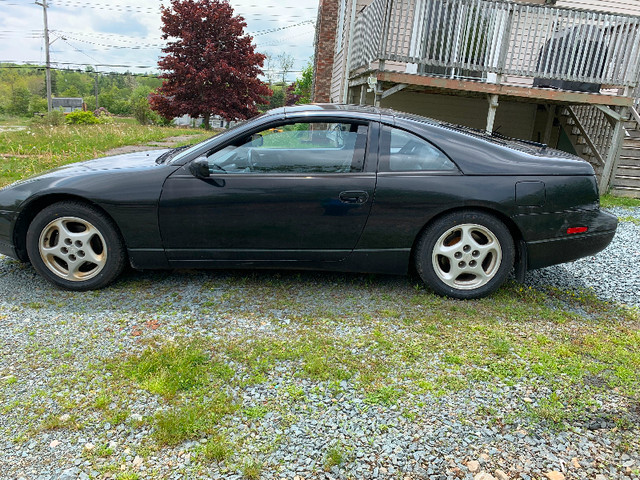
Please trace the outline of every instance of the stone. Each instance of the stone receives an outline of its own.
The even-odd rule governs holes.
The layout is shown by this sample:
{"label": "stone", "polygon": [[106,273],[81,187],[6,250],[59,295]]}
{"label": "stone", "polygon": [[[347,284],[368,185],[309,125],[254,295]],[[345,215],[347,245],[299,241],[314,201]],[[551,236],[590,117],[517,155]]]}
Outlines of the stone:
{"label": "stone", "polygon": [[595,476],[595,480],[608,480],[606,476],[602,474],[598,474]]}
{"label": "stone", "polygon": [[576,456],[571,459],[571,464],[574,468],[578,469],[582,468]]}
{"label": "stone", "polygon": [[494,473],[497,480],[509,480],[509,476],[502,470],[498,469],[496,469]]}
{"label": "stone", "polygon": [[50,442],[50,448],[54,448],[60,445],[62,443],[58,440],[54,440]]}
{"label": "stone", "polygon": [[549,480],[564,480],[565,478],[564,474],[560,472],[556,471],[549,471],[543,474]]}
{"label": "stone", "polygon": [[480,472],[473,477],[474,479],[475,480],[496,480],[494,476],[486,472]]}
{"label": "stone", "polygon": [[139,467],[142,465],[143,461],[142,457],[136,455],[132,462],[132,466],[135,468]]}
{"label": "stone", "polygon": [[89,451],[92,451],[95,447],[95,445],[90,442],[87,442],[84,446],[85,449]]}
{"label": "stone", "polygon": [[467,462],[466,467],[467,465],[467,467],[471,473],[475,473],[479,471],[480,470],[480,466],[479,462],[478,462],[474,460]]}

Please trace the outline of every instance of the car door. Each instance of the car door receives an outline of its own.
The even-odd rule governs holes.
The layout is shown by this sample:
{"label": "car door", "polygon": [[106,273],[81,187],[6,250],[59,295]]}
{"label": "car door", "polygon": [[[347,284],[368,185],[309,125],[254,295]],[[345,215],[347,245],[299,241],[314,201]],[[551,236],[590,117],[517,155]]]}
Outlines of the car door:
{"label": "car door", "polygon": [[368,173],[364,162],[377,162],[377,152],[367,153],[368,137],[378,130],[367,122],[332,121],[323,119],[316,121],[282,121],[258,132],[252,132],[210,152],[179,169],[166,180],[160,199],[159,210],[161,232],[168,259],[172,265],[223,265],[229,262],[261,262],[265,263],[342,261],[353,250],[365,226],[373,199],[375,184],[375,166]]}

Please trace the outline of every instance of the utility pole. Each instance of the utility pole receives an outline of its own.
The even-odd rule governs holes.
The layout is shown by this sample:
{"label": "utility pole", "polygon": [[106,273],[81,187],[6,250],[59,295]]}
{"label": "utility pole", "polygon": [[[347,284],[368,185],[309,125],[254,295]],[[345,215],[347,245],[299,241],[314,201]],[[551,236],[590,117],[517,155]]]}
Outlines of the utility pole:
{"label": "utility pole", "polygon": [[95,76],[95,89],[94,87],[95,93],[95,109],[96,111],[99,107],[98,94],[98,72],[96,69]]}
{"label": "utility pole", "polygon": [[35,3],[43,8],[44,26],[45,55],[46,61],[46,86],[47,102],[48,112],[52,112],[52,103],[51,80],[50,52],[49,49],[50,45],[49,40],[49,34],[48,25],[47,10],[48,6],[47,4],[47,0],[41,0],[41,3],[36,1]]}

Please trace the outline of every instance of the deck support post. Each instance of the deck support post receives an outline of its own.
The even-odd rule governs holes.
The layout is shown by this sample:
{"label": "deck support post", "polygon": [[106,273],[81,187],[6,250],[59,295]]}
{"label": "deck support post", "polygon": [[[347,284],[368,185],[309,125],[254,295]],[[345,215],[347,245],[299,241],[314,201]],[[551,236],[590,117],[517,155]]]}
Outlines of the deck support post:
{"label": "deck support post", "polygon": [[366,91],[367,87],[366,84],[362,84],[360,87],[360,92],[359,105],[365,105],[366,103]]}
{"label": "deck support post", "polygon": [[500,96],[493,94],[487,96],[488,98],[489,106],[487,118],[486,133],[491,135],[493,131],[496,113],[499,104],[498,100]]}
{"label": "deck support post", "polygon": [[556,105],[551,105],[547,107],[547,118],[544,132],[543,134],[542,143],[548,145],[550,141],[556,110]]}
{"label": "deck support post", "polygon": [[610,115],[610,117],[614,123],[614,130],[602,174],[599,187],[601,195],[607,193],[611,185],[611,181],[615,173],[616,168],[619,161],[621,151],[624,138],[624,123],[628,117],[628,109],[624,106],[616,117]]}

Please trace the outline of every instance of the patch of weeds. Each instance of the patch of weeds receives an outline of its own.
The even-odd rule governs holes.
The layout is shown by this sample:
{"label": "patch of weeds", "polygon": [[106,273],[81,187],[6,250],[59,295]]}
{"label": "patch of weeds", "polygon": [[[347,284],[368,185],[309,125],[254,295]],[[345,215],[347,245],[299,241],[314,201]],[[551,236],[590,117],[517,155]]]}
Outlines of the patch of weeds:
{"label": "patch of weeds", "polygon": [[539,400],[537,405],[530,407],[532,414],[534,417],[546,422],[551,427],[559,429],[564,428],[566,423],[572,419],[574,415],[570,406],[564,404],[561,400],[558,394],[554,392],[547,398],[543,398]]}
{"label": "patch of weeds", "polygon": [[40,430],[42,431],[62,429],[68,429],[77,430],[81,429],[81,425],[77,423],[75,417],[68,414],[61,415],[50,415],[45,418],[40,425]]}
{"label": "patch of weeds", "polygon": [[[145,389],[152,393],[158,394],[168,398],[173,397],[176,393],[189,390],[202,385],[206,382],[208,370],[211,366],[209,356],[200,345],[193,343],[176,342],[147,348],[142,354],[129,357],[121,367],[122,373],[127,377],[135,380]],[[222,376],[229,376],[228,372],[224,372]],[[218,365],[217,371],[224,371]]]}
{"label": "patch of weeds", "polygon": [[633,224],[640,226],[640,219],[636,218],[632,216],[625,216],[621,217],[617,217],[620,222],[634,223]]}
{"label": "patch of weeds", "polygon": [[251,419],[260,419],[264,417],[270,411],[268,407],[264,406],[256,406],[254,407],[250,407],[243,410],[244,415]]}
{"label": "patch of weeds", "polygon": [[140,477],[138,473],[129,471],[130,472],[122,472],[117,474],[115,478],[117,480],[139,480]]}
{"label": "patch of weeds", "polygon": [[99,458],[105,458],[110,456],[115,452],[110,448],[108,444],[102,444],[95,447],[94,449],[90,450],[85,449],[83,452],[83,456],[90,459]]}
{"label": "patch of weeds", "polygon": [[238,408],[227,395],[221,394],[209,400],[201,400],[197,403],[188,403],[162,411],[156,414],[154,418],[155,429],[153,434],[157,444],[176,445],[188,439],[203,435],[212,434],[222,417],[234,411]]}
{"label": "patch of weeds", "polygon": [[222,434],[215,434],[207,440],[201,451],[202,458],[210,462],[221,462],[227,460],[233,453],[233,446],[226,436]]}
{"label": "patch of weeds", "polygon": [[263,466],[262,462],[252,458],[245,460],[242,465],[241,470],[244,477],[249,480],[259,480],[260,476]]}
{"label": "patch of weeds", "polygon": [[121,409],[113,409],[106,412],[105,416],[105,420],[109,423],[114,426],[119,425],[123,423],[128,419],[130,414],[127,410]]}
{"label": "patch of weeds", "polygon": [[383,386],[369,393],[365,397],[365,402],[372,404],[377,404],[385,406],[389,406],[394,405],[403,394],[404,392],[391,386]]}
{"label": "patch of weeds", "polygon": [[463,364],[463,360],[461,356],[452,354],[445,354],[443,358],[443,361],[448,364],[455,365],[461,365]]}
{"label": "patch of weeds", "polygon": [[418,415],[417,412],[414,412],[407,409],[403,409],[402,414],[403,417],[412,422],[416,419]]}
{"label": "patch of weeds", "polygon": [[328,449],[325,456],[324,467],[326,471],[330,470],[333,466],[340,466],[345,463],[347,459],[348,453],[347,449],[343,446],[341,442],[336,442]]}
{"label": "patch of weeds", "polygon": [[98,395],[94,401],[94,408],[98,409],[99,410],[106,410],[108,407],[112,402],[110,395],[109,395],[105,393]]}
{"label": "patch of weeds", "polygon": [[489,342],[489,348],[490,352],[497,356],[501,357],[505,356],[511,352],[512,346],[510,342],[506,338],[502,337],[493,337]]}
{"label": "patch of weeds", "polygon": [[297,401],[301,400],[305,397],[304,393],[304,389],[301,388],[294,385],[288,385],[285,390],[286,392],[292,400]]}
{"label": "patch of weeds", "polygon": [[606,194],[601,196],[600,201],[601,207],[605,208],[620,207],[631,208],[636,207],[640,207],[640,200],[638,199],[627,197],[618,197],[610,194]]}

